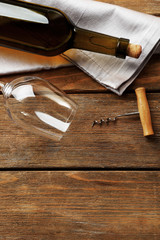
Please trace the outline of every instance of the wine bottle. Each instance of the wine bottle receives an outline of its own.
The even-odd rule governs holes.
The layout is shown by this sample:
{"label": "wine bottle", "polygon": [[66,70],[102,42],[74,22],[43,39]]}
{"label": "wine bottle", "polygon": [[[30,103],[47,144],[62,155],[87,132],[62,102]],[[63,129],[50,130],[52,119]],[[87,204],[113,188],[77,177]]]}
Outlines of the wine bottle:
{"label": "wine bottle", "polygon": [[47,56],[54,56],[62,53],[67,50],[72,48],[76,48],[100,53],[112,55],[121,58],[125,58],[127,55],[131,57],[138,58],[141,53],[141,46],[139,45],[130,44],[128,39],[122,38],[118,38],[83,29],[75,26],[63,12],[57,9],[40,5],[20,1],[10,0],[0,0],[0,45],[3,46],[29,52]]}

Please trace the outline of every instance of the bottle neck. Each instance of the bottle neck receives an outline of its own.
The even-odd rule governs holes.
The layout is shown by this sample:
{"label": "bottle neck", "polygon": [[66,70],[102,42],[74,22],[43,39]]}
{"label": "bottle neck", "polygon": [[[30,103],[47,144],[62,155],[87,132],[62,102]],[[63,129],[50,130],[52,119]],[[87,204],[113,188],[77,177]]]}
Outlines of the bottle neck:
{"label": "bottle neck", "polygon": [[84,50],[88,50],[94,52],[102,53],[104,54],[111,55],[115,56],[119,58],[125,58],[127,54],[127,49],[129,44],[129,40],[128,39],[112,37],[112,36],[102,34],[94,32],[87,30],[82,29],[77,27],[74,27],[73,40],[73,48],[76,48]]}

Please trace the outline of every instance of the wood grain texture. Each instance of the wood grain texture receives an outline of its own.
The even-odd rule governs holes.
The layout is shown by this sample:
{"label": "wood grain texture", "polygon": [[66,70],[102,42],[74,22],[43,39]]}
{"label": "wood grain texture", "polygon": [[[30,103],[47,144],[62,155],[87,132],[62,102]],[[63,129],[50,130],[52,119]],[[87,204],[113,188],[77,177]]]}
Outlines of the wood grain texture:
{"label": "wood grain texture", "polygon": [[[3,76],[0,77],[0,81],[2,81],[6,83],[12,81],[12,80],[25,75],[30,76],[37,76],[45,79],[53,84],[59,88],[65,91],[70,93],[75,92],[77,93],[82,92],[86,93],[87,92],[111,92],[105,88],[98,83],[86,74],[80,70],[76,67],[72,66],[74,67],[70,67],[55,69],[56,70],[43,71],[31,73],[26,73]],[[145,87],[147,90],[154,91],[160,90],[160,83],[159,79],[160,71],[160,55],[154,55],[131,86],[126,90],[126,92],[141,86]]]}
{"label": "wood grain texture", "polygon": [[154,15],[156,15],[160,16],[160,5],[159,0],[135,0],[137,1],[133,0],[128,1],[126,0],[101,0],[99,1],[104,2],[117,5],[128,8],[133,10],[142,12]]}
{"label": "wood grain texture", "polygon": [[[72,98],[78,103],[79,107],[76,117],[69,130],[60,143],[55,143],[50,140],[27,133],[14,125],[3,108],[3,97],[0,96],[1,111],[0,118],[0,169],[0,240],[98,240],[160,240],[160,171],[149,171],[151,168],[160,169],[160,83],[159,79],[160,71],[160,55],[154,55],[138,77],[122,97],[118,97],[97,83],[76,67],[62,68],[54,70],[23,74],[18,74],[0,77],[0,81],[8,82],[20,76],[29,75],[42,77],[69,93]],[[138,117],[124,118],[107,126],[91,128],[93,120],[128,112],[137,111],[136,97],[132,90],[142,86],[152,93],[147,94],[151,110],[153,126],[156,135],[150,138],[144,138],[140,121]],[[103,0],[109,3],[115,4],[135,10],[160,16],[160,7],[159,0],[143,0],[139,1],[117,0]],[[103,171],[104,168],[115,169],[122,168],[131,169],[131,171]],[[66,171],[43,171],[48,167],[66,169]],[[71,171],[71,168],[79,169],[88,167],[90,171]],[[139,169],[149,168],[147,171],[133,171],[134,168]],[[7,171],[7,168],[16,168],[20,171]],[[23,171],[19,168],[31,168],[31,171]],[[42,171],[34,171],[37,168],[42,168]],[[102,171],[93,171],[94,167]]]}
{"label": "wood grain texture", "polygon": [[0,239],[7,240],[28,240],[32,239],[37,240],[57,240],[66,239],[89,240],[98,239],[102,240],[106,239],[115,240],[133,240],[137,239],[142,240],[160,240],[160,190],[160,172],[72,172],[0,172]]}
{"label": "wood grain texture", "polygon": [[45,138],[30,134],[27,132],[22,130],[12,123],[3,107],[1,107],[0,124],[1,141],[0,150],[0,167],[52,167],[75,168],[89,167],[108,168],[112,167],[117,168],[121,167],[150,168],[160,168],[160,108],[159,93],[152,94],[147,94],[152,116],[153,127],[155,134],[152,138],[144,138],[139,116],[133,116],[121,118],[114,123],[112,122],[108,125],[98,126],[92,127],[92,123],[94,119],[100,120],[100,118],[113,117],[120,114],[137,111],[137,104],[135,94],[127,94],[121,97],[111,94],[76,94],[70,95],[79,105],[78,111],[74,120],[69,130],[64,137],[59,143],[55,143],[52,141]]}

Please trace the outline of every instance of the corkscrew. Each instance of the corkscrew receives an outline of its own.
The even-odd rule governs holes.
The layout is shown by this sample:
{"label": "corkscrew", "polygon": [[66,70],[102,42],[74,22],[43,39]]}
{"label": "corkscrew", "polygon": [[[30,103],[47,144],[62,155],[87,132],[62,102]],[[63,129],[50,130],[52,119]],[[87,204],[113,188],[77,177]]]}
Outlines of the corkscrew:
{"label": "corkscrew", "polygon": [[98,125],[102,126],[102,124],[109,124],[109,122],[115,122],[118,118],[134,115],[139,115],[139,112],[130,112],[132,113],[127,113],[119,115],[116,116],[111,118],[112,117],[109,117],[105,119],[100,119],[100,121],[94,120],[92,126],[93,127],[95,126],[93,125]]}
{"label": "corkscrew", "polygon": [[138,111],[136,112],[126,113],[118,115],[114,117],[109,117],[105,119],[101,119],[100,121],[94,120],[92,126],[93,127],[96,125],[100,125],[100,126],[104,124],[109,124],[109,122],[114,122],[118,120],[119,118],[124,117],[135,115],[139,115],[140,117],[141,122],[143,130],[144,137],[145,136],[153,135],[154,134],[152,126],[151,117],[148,101],[147,100],[145,88],[141,87],[139,89],[138,87],[135,91],[137,99]]}

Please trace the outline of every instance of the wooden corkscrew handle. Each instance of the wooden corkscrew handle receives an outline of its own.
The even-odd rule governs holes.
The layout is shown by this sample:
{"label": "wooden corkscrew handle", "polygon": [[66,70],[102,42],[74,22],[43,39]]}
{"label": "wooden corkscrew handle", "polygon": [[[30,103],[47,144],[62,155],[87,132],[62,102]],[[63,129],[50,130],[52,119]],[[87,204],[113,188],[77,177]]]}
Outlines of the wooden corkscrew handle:
{"label": "wooden corkscrew handle", "polygon": [[135,91],[137,98],[137,102],[140,118],[143,130],[144,137],[145,136],[155,135],[154,134],[152,126],[151,117],[149,106],[146,95],[146,92],[144,87],[139,87],[141,88],[137,88]]}

